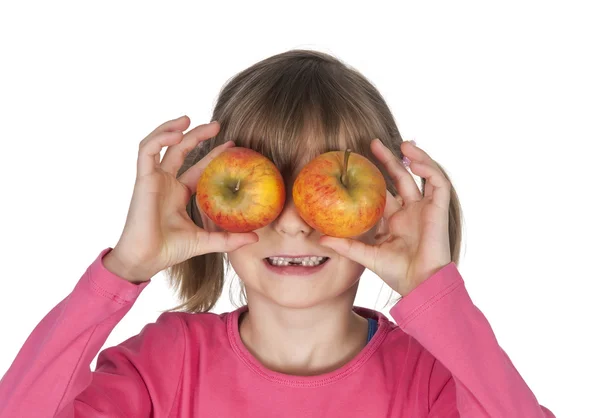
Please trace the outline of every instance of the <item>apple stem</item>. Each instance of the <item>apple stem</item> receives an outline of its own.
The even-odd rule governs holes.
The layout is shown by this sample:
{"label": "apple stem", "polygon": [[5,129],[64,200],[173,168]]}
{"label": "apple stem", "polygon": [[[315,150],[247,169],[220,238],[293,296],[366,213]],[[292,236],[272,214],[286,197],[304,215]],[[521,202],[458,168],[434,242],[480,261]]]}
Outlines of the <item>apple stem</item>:
{"label": "apple stem", "polygon": [[349,186],[347,184],[348,179],[347,172],[348,162],[351,151],[350,149],[346,149],[344,156],[344,165],[342,174],[340,180],[345,187]]}
{"label": "apple stem", "polygon": [[235,187],[235,190],[233,191],[237,192],[239,189],[241,179],[238,179],[238,181]]}

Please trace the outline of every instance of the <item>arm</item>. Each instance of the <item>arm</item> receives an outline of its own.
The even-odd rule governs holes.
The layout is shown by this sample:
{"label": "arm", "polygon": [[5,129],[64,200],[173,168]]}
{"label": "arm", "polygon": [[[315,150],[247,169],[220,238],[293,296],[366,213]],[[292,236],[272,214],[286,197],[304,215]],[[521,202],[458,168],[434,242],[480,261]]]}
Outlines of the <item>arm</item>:
{"label": "arm", "polygon": [[[35,328],[26,341],[0,383],[0,418],[18,417],[67,417],[120,416],[150,416],[154,402],[162,402],[167,409],[172,404],[177,386],[171,389],[158,388],[159,383],[151,387],[157,391],[153,393],[149,388],[153,381],[150,377],[159,371],[169,385],[173,385],[172,374],[178,377],[183,354],[178,352],[184,346],[173,344],[176,337],[182,335],[182,321],[175,315],[161,315],[155,323],[146,325],[140,334],[115,347],[108,348],[100,353],[95,373],[90,371],[90,364],[116,325],[126,314],[149,281],[138,284],[131,283],[110,272],[102,263],[102,257],[112,249],[104,249],[82,276],[71,293],[48,313]],[[154,354],[167,347],[178,366],[164,362],[154,370],[145,371],[144,366],[157,366],[151,363],[150,343]]]}
{"label": "arm", "polygon": [[393,306],[390,313],[400,328],[420,342],[422,346],[436,358],[429,384],[430,417],[467,417],[472,418],[499,417],[555,418],[554,414],[539,404],[536,398],[497,341],[490,325],[481,311],[474,305],[467,292],[462,278],[454,262],[450,263],[434,274]]}

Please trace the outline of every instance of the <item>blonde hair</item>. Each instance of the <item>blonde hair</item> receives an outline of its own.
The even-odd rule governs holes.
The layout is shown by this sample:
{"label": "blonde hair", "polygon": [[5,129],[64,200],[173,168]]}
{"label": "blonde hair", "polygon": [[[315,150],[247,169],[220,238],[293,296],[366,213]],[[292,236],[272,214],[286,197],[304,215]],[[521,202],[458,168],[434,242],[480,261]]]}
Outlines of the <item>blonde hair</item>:
{"label": "blonde hair", "polygon": [[[369,158],[382,171],[389,191],[395,196],[397,192],[389,175],[370,149],[370,141],[377,137],[401,160],[400,145],[403,141],[390,110],[378,90],[359,72],[327,53],[312,50],[294,49],[275,55],[258,62],[231,78],[220,91],[211,120],[218,120],[221,126],[219,133],[188,153],[177,177],[205,156],[214,147],[232,139],[236,145],[253,149],[270,158],[285,177],[295,170],[299,156],[312,158],[324,152],[349,148]],[[171,287],[175,289],[181,304],[167,311],[180,310],[191,313],[211,311],[223,291],[225,275],[231,266],[229,262],[225,271],[226,253],[208,253],[170,267],[166,272]],[[451,258],[458,266],[462,235],[462,212],[457,194],[452,185],[449,212],[449,229]],[[193,194],[187,206],[188,214],[197,225],[203,226]],[[244,287],[241,282],[240,304],[247,301]],[[423,194],[425,179],[421,178],[420,190]],[[450,180],[445,170],[440,167],[446,178]]]}

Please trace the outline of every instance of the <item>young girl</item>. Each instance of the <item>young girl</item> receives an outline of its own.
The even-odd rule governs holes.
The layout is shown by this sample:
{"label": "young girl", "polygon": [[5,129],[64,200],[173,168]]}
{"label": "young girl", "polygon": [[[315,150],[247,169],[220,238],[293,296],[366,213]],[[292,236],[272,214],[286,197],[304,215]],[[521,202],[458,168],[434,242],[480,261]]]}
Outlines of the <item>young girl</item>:
{"label": "young girl", "polygon": [[[117,244],[101,251],[67,296],[34,329],[0,383],[0,417],[362,417],[457,417],[538,418],[555,416],[538,401],[498,343],[487,319],[471,300],[458,267],[461,238],[461,207],[448,176],[427,152],[401,138],[390,111],[379,92],[362,75],[331,56],[317,51],[292,50],[261,61],[231,79],[220,93],[212,118],[215,122],[195,127],[184,134],[191,121],[185,116],[164,123],[140,142],[135,186],[124,230]],[[384,217],[367,233],[346,239],[325,236],[302,221],[290,196],[294,180],[302,166],[321,153],[348,148],[370,158],[385,175],[388,191]],[[249,233],[230,233],[217,228],[196,205],[194,191],[201,172],[215,156],[232,146],[250,147],[271,159],[286,179],[287,203],[278,218],[267,226]],[[138,335],[100,352],[94,373],[88,367],[115,326],[125,316],[154,275],[165,269],[183,304],[160,315],[155,323],[147,324]],[[377,311],[353,305],[360,277],[367,267],[403,297],[389,311],[396,324]],[[230,313],[209,313],[222,292],[225,258],[243,282],[247,305]],[[304,267],[301,275],[285,267],[288,257],[321,256],[322,265]],[[421,178],[421,191],[410,172]]]}

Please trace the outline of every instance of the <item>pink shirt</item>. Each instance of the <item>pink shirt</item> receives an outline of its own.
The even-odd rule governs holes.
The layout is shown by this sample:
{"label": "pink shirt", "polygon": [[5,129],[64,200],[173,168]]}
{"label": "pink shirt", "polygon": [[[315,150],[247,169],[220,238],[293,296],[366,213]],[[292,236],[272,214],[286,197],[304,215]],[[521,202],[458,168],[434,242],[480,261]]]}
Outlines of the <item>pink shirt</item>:
{"label": "pink shirt", "polygon": [[238,317],[245,307],[223,314],[170,312],[161,314],[154,323],[147,324],[139,334],[100,352],[95,372],[90,371],[90,365],[116,324],[125,316],[150,281],[135,285],[109,272],[102,263],[102,257],[110,251],[111,247],[104,249],[79,280],[70,294],[50,311],[33,330],[0,383],[0,417],[178,417],[259,418],[330,417],[391,418],[412,417],[466,417],[531,418],[556,417],[540,404],[498,343],[488,321],[470,299],[456,265],[451,262],[394,305],[390,312],[398,326],[377,311],[354,307],[357,314],[378,319],[378,331],[357,356],[341,368],[319,376],[292,376],[270,371],[259,363],[243,345],[238,330]]}

